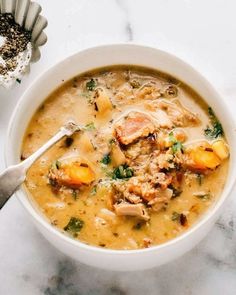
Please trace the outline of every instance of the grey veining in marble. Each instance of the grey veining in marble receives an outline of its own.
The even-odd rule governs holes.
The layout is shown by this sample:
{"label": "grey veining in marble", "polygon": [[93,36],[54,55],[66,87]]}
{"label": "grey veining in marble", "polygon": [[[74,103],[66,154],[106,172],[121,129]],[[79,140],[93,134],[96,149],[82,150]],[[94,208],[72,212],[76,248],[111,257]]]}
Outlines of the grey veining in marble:
{"label": "grey veining in marble", "polygon": [[119,8],[121,9],[125,16],[125,22],[124,20],[125,28],[126,38],[128,42],[133,41],[133,32],[130,20],[129,19],[129,14],[127,9],[126,4],[127,1],[123,0],[116,0],[116,2]]}
{"label": "grey veining in marble", "polygon": [[[31,74],[10,92],[0,89],[0,169],[3,169],[3,145],[5,141],[6,129],[10,116],[17,101],[29,84],[42,72],[59,60],[79,50],[99,44],[131,41],[158,47],[177,55],[191,64],[204,75],[219,91],[233,113],[236,108],[236,57],[236,23],[235,18],[236,4],[235,0],[111,0],[37,0],[42,6],[49,23],[47,30],[48,41],[42,50],[42,56],[39,62],[32,67]],[[0,295],[145,295],[236,295],[236,199],[234,190],[221,217],[206,238],[190,252],[169,264],[145,272],[121,273],[109,272],[82,265],[61,254],[48,243],[34,227],[20,203],[13,197],[0,213]]]}

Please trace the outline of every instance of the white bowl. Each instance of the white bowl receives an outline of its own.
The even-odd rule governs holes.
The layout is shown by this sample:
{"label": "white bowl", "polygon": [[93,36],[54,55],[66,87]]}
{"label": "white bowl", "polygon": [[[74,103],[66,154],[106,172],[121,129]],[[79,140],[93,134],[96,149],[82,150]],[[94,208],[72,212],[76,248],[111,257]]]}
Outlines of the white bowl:
{"label": "white bowl", "polygon": [[[226,136],[230,146],[231,151],[235,151],[236,147],[236,142],[235,129],[232,125],[233,120],[222,99],[210,84],[197,72],[190,66],[174,56],[160,50],[144,46],[122,44],[116,45],[100,46],[85,50],[65,59],[54,66],[46,72],[31,85],[21,98],[12,116],[8,132],[6,151],[6,162],[7,166],[19,162],[22,139],[26,128],[31,118],[39,106],[51,92],[65,81],[79,74],[92,69],[109,65],[124,64],[140,65],[153,68],[167,73],[183,81],[189,85],[199,93],[213,109],[223,124]],[[217,203],[193,226],[186,232],[180,236],[166,243],[146,249],[136,250],[114,250],[104,249],[84,244],[65,235],[50,224],[46,219],[32,203],[23,188],[16,192],[16,196],[21,202],[39,230],[45,237],[49,241],[57,248],[69,256],[83,263],[100,268],[121,271],[147,269],[166,263],[178,257],[196,245],[208,232],[218,217],[227,198],[232,189],[236,176],[235,153],[231,152],[230,165],[228,178],[223,192]]]}

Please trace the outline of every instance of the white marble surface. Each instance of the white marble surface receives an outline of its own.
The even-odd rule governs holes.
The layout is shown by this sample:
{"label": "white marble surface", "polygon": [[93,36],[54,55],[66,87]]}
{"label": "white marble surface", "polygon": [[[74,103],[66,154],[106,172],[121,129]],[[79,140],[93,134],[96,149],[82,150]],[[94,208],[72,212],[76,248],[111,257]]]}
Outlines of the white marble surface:
{"label": "white marble surface", "polygon": [[[81,49],[99,44],[121,42],[133,42],[155,46],[175,54],[184,59],[205,75],[221,94],[234,113],[236,106],[235,98],[236,88],[236,25],[235,16],[236,0],[96,0],[37,0],[43,7],[43,13],[50,21],[47,29],[48,43],[42,50],[42,59],[32,67],[31,74],[11,91],[0,90],[0,169],[3,169],[3,145],[9,118],[18,99],[30,83],[44,70],[66,56]],[[115,273],[102,271],[81,265],[66,257],[50,246],[32,225],[20,203],[13,197],[0,212],[0,295],[36,295],[40,294],[51,295],[107,295],[144,295],[200,294],[207,295],[236,294],[236,204],[234,191],[222,216],[208,236],[193,250],[170,264],[144,272],[126,273]]]}

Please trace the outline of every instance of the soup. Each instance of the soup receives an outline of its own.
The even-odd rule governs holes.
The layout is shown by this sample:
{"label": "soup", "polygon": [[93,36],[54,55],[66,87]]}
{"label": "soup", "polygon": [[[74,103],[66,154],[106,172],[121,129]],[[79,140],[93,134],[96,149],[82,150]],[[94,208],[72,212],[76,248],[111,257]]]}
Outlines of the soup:
{"label": "soup", "polygon": [[227,177],[229,152],[222,126],[212,110],[197,93],[180,81],[165,74],[149,69],[133,66],[112,66],[83,74],[65,83],[48,97],[34,115],[27,129],[23,143],[21,159],[25,159],[54,135],[63,124],[72,119],[81,126],[81,130],[59,142],[43,155],[28,171],[26,181],[26,188],[30,196],[52,224],[68,235],[86,244],[113,249],[136,249],[149,247],[163,243],[180,235],[196,223],[201,217],[218,199],[222,191]]}

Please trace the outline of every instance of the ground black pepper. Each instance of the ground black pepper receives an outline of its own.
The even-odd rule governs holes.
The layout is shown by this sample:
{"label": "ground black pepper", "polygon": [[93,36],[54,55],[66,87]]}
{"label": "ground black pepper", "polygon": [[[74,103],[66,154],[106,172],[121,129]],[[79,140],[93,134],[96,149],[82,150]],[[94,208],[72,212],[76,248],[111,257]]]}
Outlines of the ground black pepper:
{"label": "ground black pepper", "polygon": [[27,46],[31,39],[31,32],[27,31],[15,22],[13,14],[8,13],[0,14],[0,36],[7,38],[5,42],[0,48],[0,55],[5,62],[5,66],[0,65],[0,75],[4,75],[10,71],[12,71],[16,68],[17,64],[17,57],[19,53],[26,50]]}

